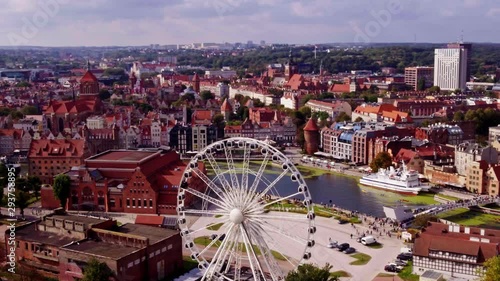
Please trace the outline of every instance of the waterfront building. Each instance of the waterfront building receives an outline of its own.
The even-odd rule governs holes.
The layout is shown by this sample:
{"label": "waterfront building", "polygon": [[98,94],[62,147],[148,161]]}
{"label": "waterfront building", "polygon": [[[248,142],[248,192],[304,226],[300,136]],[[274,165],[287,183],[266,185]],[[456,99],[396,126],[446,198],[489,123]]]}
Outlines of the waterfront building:
{"label": "waterfront building", "polygon": [[426,140],[433,143],[442,144],[458,145],[463,142],[464,137],[464,133],[461,128],[457,125],[450,125],[438,123],[439,124],[433,124],[427,127],[416,128],[415,134],[415,138],[419,140]]}
{"label": "waterfront building", "polygon": [[[68,206],[69,210],[96,210],[108,212],[119,212],[149,214],[176,214],[178,185],[186,165],[175,151],[155,151],[116,150],[102,153],[86,159],[82,166],[74,168],[65,172],[72,180],[71,191]],[[57,206],[50,206],[54,197],[52,189],[44,189],[42,193],[42,206],[49,208],[56,208]],[[204,185],[198,178],[193,177],[190,183],[191,187],[200,191],[204,191]],[[192,199],[189,195],[188,202]]]}
{"label": "waterfront building", "polygon": [[484,262],[488,259],[499,255],[500,231],[496,230],[456,225],[447,225],[442,223],[430,222],[416,237],[413,252],[413,273],[421,275],[428,270],[436,271],[444,274],[446,278],[455,277],[470,279],[477,279],[480,275]]}
{"label": "waterfront building", "polygon": [[498,163],[498,151],[494,148],[492,146],[482,147],[477,143],[462,143],[456,146],[455,155],[455,164],[457,171],[457,173],[464,176],[468,174],[468,169],[473,162],[483,160],[490,165]]}
{"label": "waterfront building", "polygon": [[467,171],[466,185],[467,191],[478,194],[486,194],[488,189],[489,178],[487,177],[487,173],[489,166],[487,162],[483,160],[478,160],[480,161],[475,161],[469,164]]}

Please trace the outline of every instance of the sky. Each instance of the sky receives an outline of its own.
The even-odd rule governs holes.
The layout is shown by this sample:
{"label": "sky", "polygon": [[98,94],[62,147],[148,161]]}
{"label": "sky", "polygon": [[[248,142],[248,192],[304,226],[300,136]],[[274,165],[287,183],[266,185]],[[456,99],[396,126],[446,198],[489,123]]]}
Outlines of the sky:
{"label": "sky", "polygon": [[205,42],[254,42],[308,44],[346,42],[372,43],[377,42],[425,42],[442,43],[459,41],[462,35],[466,42],[500,42],[500,1],[496,0],[82,0],[2,0],[3,7],[0,11],[0,45],[7,46],[27,45],[32,46],[121,46],[159,44],[181,44]]}

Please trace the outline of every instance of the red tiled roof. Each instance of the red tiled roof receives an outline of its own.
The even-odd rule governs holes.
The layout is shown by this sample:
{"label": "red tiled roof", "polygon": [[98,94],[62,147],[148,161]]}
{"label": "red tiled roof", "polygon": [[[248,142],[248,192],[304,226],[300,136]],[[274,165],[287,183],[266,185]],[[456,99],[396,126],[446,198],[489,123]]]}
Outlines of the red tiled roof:
{"label": "red tiled roof", "polygon": [[46,139],[41,139],[39,140],[32,140],[28,157],[46,157],[50,156],[59,157],[82,157],[85,153],[84,149],[85,145],[84,140],[79,140],[57,139],[52,140]]}
{"label": "red tiled roof", "polygon": [[314,118],[310,118],[306,124],[303,130],[306,131],[319,131],[319,129],[317,125],[315,120],[312,119]]}
{"label": "red tiled roof", "polygon": [[97,79],[91,71],[87,71],[82,78],[81,77],[80,83],[83,82],[95,82],[99,81]]}
{"label": "red tiled roof", "polygon": [[135,220],[135,224],[147,225],[154,226],[162,226],[164,221],[164,217],[163,216],[159,216],[141,215],[137,215]]}
{"label": "red tiled roof", "polygon": [[348,84],[335,84],[330,87],[329,91],[335,93],[349,93],[350,91],[350,85]]}

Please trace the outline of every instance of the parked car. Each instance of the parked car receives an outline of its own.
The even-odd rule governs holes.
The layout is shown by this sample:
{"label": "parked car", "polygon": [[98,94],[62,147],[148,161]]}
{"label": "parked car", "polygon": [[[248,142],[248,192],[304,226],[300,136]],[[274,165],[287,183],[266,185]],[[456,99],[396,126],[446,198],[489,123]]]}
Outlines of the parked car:
{"label": "parked car", "polygon": [[355,248],[351,247],[350,247],[343,251],[345,254],[351,254],[355,252],[356,251]]}
{"label": "parked car", "polygon": [[400,260],[398,259],[394,261],[395,262],[392,262],[398,266],[404,266],[402,267],[406,266],[408,262],[406,261]]}
{"label": "parked car", "polygon": [[400,272],[401,270],[396,267],[397,266],[391,265],[386,265],[384,268],[385,271],[390,272]]}
{"label": "parked car", "polygon": [[333,249],[338,247],[338,241],[333,241],[333,240],[329,242],[328,247],[328,248],[332,248]]}
{"label": "parked car", "polygon": [[340,224],[344,224],[348,223],[348,221],[343,219],[339,219],[338,222]]}
{"label": "parked car", "polygon": [[338,250],[342,252],[348,249],[350,246],[348,243],[343,243],[339,245],[338,246]]}
{"label": "parked car", "polygon": [[377,242],[375,238],[372,236],[367,236],[362,238],[361,239],[361,243],[364,245],[369,245],[373,244]]}
{"label": "parked car", "polygon": [[395,267],[400,271],[403,270],[404,266],[400,265],[399,265],[396,263],[390,263],[387,265]]}
{"label": "parked car", "polygon": [[356,242],[361,243],[361,239],[364,237],[361,236],[356,238]]}
{"label": "parked car", "polygon": [[397,256],[397,259],[404,261],[411,261],[413,257],[414,256],[410,253],[402,253]]}

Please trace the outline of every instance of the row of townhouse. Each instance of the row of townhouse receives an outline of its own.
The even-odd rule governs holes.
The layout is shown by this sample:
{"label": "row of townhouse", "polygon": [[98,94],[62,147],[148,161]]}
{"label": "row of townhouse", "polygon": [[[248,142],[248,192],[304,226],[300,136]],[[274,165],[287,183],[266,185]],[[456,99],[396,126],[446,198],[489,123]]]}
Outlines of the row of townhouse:
{"label": "row of townhouse", "polygon": [[229,125],[225,126],[224,131],[224,136],[229,138],[232,137],[242,137],[253,138],[259,140],[270,140],[281,143],[294,143],[297,132],[297,128],[290,118],[286,118],[281,122],[260,122],[258,123],[249,119],[245,120],[241,125]]}

